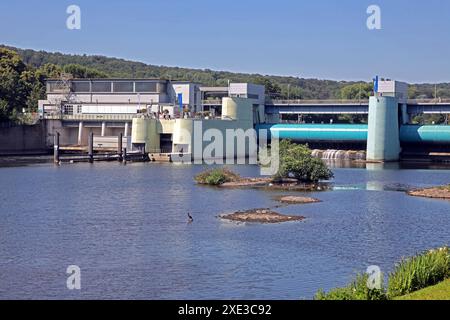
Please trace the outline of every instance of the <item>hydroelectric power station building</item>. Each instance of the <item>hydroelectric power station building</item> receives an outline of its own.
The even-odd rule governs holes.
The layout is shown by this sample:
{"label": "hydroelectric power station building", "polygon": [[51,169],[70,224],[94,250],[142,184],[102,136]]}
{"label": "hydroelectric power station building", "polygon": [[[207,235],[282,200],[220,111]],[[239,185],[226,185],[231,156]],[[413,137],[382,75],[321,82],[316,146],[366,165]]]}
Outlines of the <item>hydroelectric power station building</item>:
{"label": "hydroelectric power station building", "polygon": [[[209,129],[219,130],[225,136],[226,129],[253,129],[256,124],[264,121],[265,86],[245,83],[230,83],[228,87],[203,87],[194,83],[154,79],[56,79],[47,81],[47,99],[39,101],[39,112],[41,117],[46,120],[49,137],[57,131],[61,136],[60,145],[77,147],[86,146],[91,133],[95,134],[94,143],[96,148],[114,147],[120,132],[124,137],[124,145],[130,150],[137,150],[154,154],[183,154],[188,157],[195,158],[201,157],[204,143],[194,151],[194,128],[200,130],[201,135]],[[250,143],[247,139],[245,148],[227,149],[227,140],[223,144],[223,155],[242,157],[249,157]],[[256,142],[256,136],[252,137]]]}
{"label": "hydroelectric power station building", "polygon": [[[89,133],[95,133],[94,144],[97,149],[115,147],[119,133],[124,135],[123,144],[130,150],[137,150],[149,153],[166,155],[183,154],[193,159],[203,156],[198,151],[206,146],[204,142],[196,146],[194,135],[197,127],[202,135],[209,129],[214,129],[226,136],[226,129],[250,129],[267,130],[269,136],[288,139],[318,147],[331,146],[335,149],[345,149],[357,144],[364,153],[364,159],[376,161],[396,161],[409,152],[428,155],[439,154],[450,155],[450,125],[419,125],[411,123],[412,116],[419,114],[450,114],[450,101],[440,99],[424,100],[407,100],[408,84],[396,81],[382,79],[370,100],[325,100],[321,101],[295,100],[286,101],[267,99],[264,86],[246,83],[231,83],[226,87],[205,87],[195,83],[154,79],[52,79],[47,82],[47,99],[39,102],[40,117],[45,121],[48,135],[48,144],[52,145],[52,136],[56,131],[61,134],[61,144],[72,148],[87,146]],[[364,114],[368,116],[368,123],[359,125],[349,124],[285,122],[285,116],[324,115],[335,115],[339,114]],[[223,155],[248,156],[251,151],[247,145],[239,150],[227,150],[225,140],[223,148]]]}

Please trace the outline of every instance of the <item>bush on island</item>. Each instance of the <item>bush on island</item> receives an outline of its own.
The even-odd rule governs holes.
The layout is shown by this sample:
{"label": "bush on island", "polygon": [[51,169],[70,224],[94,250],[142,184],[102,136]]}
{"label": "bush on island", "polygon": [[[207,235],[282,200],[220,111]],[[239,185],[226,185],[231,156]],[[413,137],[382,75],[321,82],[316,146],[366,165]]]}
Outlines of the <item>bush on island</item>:
{"label": "bush on island", "polygon": [[327,166],[323,160],[312,156],[312,152],[307,145],[301,145],[293,143],[289,140],[281,140],[279,144],[279,169],[274,178],[275,181],[285,178],[294,178],[301,182],[317,182],[321,180],[328,180],[334,177],[333,173]]}
{"label": "bush on island", "polygon": [[224,184],[224,183],[236,181],[240,179],[239,175],[226,168],[215,168],[217,169],[208,170],[199,174],[195,176],[195,181],[200,184],[212,185],[216,186]]}

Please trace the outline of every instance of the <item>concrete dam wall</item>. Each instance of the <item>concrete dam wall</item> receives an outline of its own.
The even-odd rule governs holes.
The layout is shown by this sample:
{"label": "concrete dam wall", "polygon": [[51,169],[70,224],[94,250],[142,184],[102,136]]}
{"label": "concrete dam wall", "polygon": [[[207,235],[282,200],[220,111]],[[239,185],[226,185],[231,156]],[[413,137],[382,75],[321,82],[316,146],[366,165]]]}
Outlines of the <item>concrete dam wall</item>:
{"label": "concrete dam wall", "polygon": [[45,123],[40,122],[35,125],[18,125],[0,124],[0,155],[11,155],[34,154],[48,153],[48,147],[46,141],[46,132]]}

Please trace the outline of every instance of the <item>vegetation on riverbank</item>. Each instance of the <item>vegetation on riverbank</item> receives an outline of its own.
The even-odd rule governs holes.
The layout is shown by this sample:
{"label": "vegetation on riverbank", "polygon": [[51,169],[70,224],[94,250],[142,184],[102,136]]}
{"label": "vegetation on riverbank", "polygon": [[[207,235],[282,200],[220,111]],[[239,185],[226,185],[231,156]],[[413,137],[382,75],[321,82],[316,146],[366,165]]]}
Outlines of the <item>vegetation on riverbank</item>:
{"label": "vegetation on riverbank", "polygon": [[387,295],[392,298],[410,293],[436,284],[450,277],[450,254],[448,246],[437,249],[428,251],[418,255],[401,261],[389,276]]}
{"label": "vegetation on riverbank", "polygon": [[397,297],[393,300],[450,300],[450,279],[441,282],[433,286],[428,287],[403,296]]}
{"label": "vegetation on riverbank", "polygon": [[45,99],[45,79],[50,78],[58,77],[63,73],[69,73],[75,77],[80,78],[88,78],[107,77],[105,73],[94,69],[72,63],[63,66],[59,66],[54,64],[43,64],[38,67],[31,66],[23,61],[17,52],[0,47],[0,122],[5,120],[21,123],[26,123],[27,119],[23,112],[30,113],[36,112],[38,107],[38,99]]}
{"label": "vegetation on riverbank", "polygon": [[[410,258],[402,260],[389,275],[387,287],[382,286],[378,289],[369,289],[367,284],[368,274],[357,275],[356,279],[349,285],[345,287],[333,289],[327,293],[320,289],[314,298],[317,300],[376,300],[395,299],[399,297],[407,298],[407,295],[437,284],[445,280],[450,278],[450,252],[448,247],[444,247],[433,250],[427,251]],[[424,292],[435,292],[431,288]],[[450,300],[450,294],[444,297]],[[440,285],[437,290],[442,291]]]}
{"label": "vegetation on riverbank", "polygon": [[288,140],[281,140],[279,147],[279,168],[273,177],[253,178],[243,178],[226,168],[218,168],[205,171],[195,176],[195,181],[200,184],[217,186],[226,184],[231,187],[282,185],[288,188],[298,185],[301,183],[313,185],[317,184],[321,180],[328,180],[334,177],[333,173],[327,166],[323,160],[313,157],[312,152],[307,145],[300,145],[293,143]]}

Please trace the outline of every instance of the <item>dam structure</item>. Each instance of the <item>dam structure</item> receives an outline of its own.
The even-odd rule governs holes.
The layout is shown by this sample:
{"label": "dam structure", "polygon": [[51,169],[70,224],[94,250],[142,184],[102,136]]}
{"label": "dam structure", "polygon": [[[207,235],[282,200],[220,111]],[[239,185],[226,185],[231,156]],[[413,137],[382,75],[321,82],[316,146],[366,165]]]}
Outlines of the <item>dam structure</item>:
{"label": "dam structure", "polygon": [[[429,100],[408,100],[408,84],[399,81],[381,80],[369,100],[274,100],[265,95],[265,86],[248,83],[231,83],[226,87],[205,87],[196,83],[158,79],[75,79],[63,78],[47,80],[47,100],[39,100],[39,114],[45,128],[48,148],[53,148],[53,136],[59,132],[61,148],[69,150],[84,150],[93,134],[94,150],[117,150],[117,136],[123,136],[122,146],[129,152],[138,152],[148,154],[151,160],[173,161],[205,160],[209,158],[252,158],[256,152],[252,146],[258,137],[248,129],[266,132],[269,138],[275,135],[282,139],[289,139],[299,143],[308,143],[315,153],[329,159],[335,156],[379,162],[441,154],[450,158],[450,125],[418,125],[411,122],[416,114],[450,114],[450,100],[435,99]],[[367,123],[355,124],[321,123],[304,123],[303,117],[309,115],[321,116],[334,115],[364,115],[368,117]],[[238,130],[245,139],[238,139]],[[216,136],[224,137],[221,142],[217,141]]]}

